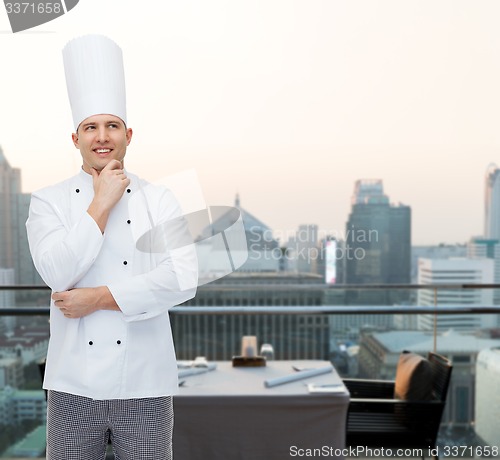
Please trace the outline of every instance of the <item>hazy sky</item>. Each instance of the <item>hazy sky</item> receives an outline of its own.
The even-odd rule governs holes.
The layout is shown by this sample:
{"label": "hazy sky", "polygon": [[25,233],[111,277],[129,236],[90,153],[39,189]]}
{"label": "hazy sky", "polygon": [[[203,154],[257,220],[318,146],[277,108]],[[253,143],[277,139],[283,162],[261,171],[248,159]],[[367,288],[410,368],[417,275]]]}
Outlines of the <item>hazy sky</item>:
{"label": "hazy sky", "polygon": [[74,9],[62,17],[24,33],[11,34],[6,12],[0,4],[0,144],[12,166],[22,168],[24,191],[31,191],[72,175],[79,167],[78,151],[71,144],[72,125],[60,51],[69,38],[86,33],[103,33],[117,41],[124,51],[128,97],[128,120],[135,133],[125,161],[128,169],[152,181],[189,168],[197,169],[208,204],[231,204],[239,191],[242,206],[281,234],[293,231],[300,223],[318,223],[322,232],[344,232],[355,181],[361,178],[383,178],[385,190],[393,203],[401,202],[413,208],[413,244],[464,242],[483,231],[484,174],[489,163],[500,162],[500,2],[495,0],[478,2],[453,0],[356,1],[276,0],[178,1],[81,0]]}

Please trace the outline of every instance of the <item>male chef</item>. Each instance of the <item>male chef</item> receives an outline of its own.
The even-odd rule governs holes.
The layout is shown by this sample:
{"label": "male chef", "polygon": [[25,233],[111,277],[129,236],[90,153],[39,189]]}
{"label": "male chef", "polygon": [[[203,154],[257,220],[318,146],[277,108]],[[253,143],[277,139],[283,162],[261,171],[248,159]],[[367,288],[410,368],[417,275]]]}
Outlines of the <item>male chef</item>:
{"label": "male chef", "polygon": [[71,137],[82,158],[82,166],[78,174],[62,182],[33,193],[27,226],[29,244],[34,263],[43,280],[52,290],[50,318],[50,339],[43,387],[48,390],[47,429],[47,458],[51,460],[103,460],[109,438],[117,460],[170,459],[173,422],[172,396],[177,390],[177,368],[168,313],[168,309],[193,297],[197,288],[195,251],[189,245],[171,250],[166,243],[151,246],[151,251],[139,250],[137,242],[157,229],[165,228],[182,213],[171,191],[147,183],[125,169],[124,160],[133,132],[127,125],[123,60],[121,50],[115,42],[103,36],[88,35],[71,40],[63,50],[63,60],[75,131]]}

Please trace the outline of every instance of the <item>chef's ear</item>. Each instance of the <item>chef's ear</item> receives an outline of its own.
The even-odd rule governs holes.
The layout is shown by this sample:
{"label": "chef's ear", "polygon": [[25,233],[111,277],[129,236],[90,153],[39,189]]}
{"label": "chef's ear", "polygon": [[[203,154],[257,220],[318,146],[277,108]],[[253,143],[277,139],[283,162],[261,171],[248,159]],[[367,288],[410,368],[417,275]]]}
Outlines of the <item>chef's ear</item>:
{"label": "chef's ear", "polygon": [[126,128],[126,136],[127,146],[129,145],[132,139],[132,137],[133,133],[132,128]]}
{"label": "chef's ear", "polygon": [[79,143],[78,134],[76,133],[72,133],[72,140],[76,148],[79,149]]}

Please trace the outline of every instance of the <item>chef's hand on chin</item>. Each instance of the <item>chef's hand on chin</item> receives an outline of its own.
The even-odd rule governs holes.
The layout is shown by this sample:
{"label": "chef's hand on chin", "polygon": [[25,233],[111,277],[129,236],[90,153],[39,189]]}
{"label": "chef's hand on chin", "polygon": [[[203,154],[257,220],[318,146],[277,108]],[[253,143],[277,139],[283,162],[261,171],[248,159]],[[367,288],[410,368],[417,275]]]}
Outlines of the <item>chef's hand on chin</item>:
{"label": "chef's hand on chin", "polygon": [[93,179],[94,193],[94,197],[87,211],[89,215],[93,218],[103,234],[111,211],[111,210],[123,195],[125,190],[130,183],[130,179],[126,175],[123,169],[123,165],[120,161],[113,159],[99,172],[92,167],[91,171]]}
{"label": "chef's hand on chin", "polygon": [[66,291],[52,293],[52,298],[56,307],[62,312],[65,317],[70,318],[80,318],[88,315],[98,310],[103,309],[118,310],[110,294],[109,289],[105,286],[91,288],[77,288]]}
{"label": "chef's hand on chin", "polygon": [[120,199],[130,183],[130,179],[126,175],[124,171],[122,162],[115,159],[112,159],[99,173],[95,168],[91,168],[94,192],[93,204],[103,211],[110,211]]}

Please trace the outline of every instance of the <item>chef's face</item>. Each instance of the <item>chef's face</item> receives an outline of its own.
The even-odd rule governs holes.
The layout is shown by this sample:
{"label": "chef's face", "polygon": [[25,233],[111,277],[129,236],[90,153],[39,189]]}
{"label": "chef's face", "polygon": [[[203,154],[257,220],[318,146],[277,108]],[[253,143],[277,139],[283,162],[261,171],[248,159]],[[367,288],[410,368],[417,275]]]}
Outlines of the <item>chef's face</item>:
{"label": "chef's face", "polygon": [[123,162],[126,152],[127,147],[130,143],[132,136],[132,128],[126,128],[124,122],[117,116],[106,114],[102,114],[89,117],[82,121],[77,130],[77,132],[72,134],[73,142],[76,148],[80,150],[83,162],[83,168],[87,173],[91,174],[91,167],[99,172],[113,159]]}

